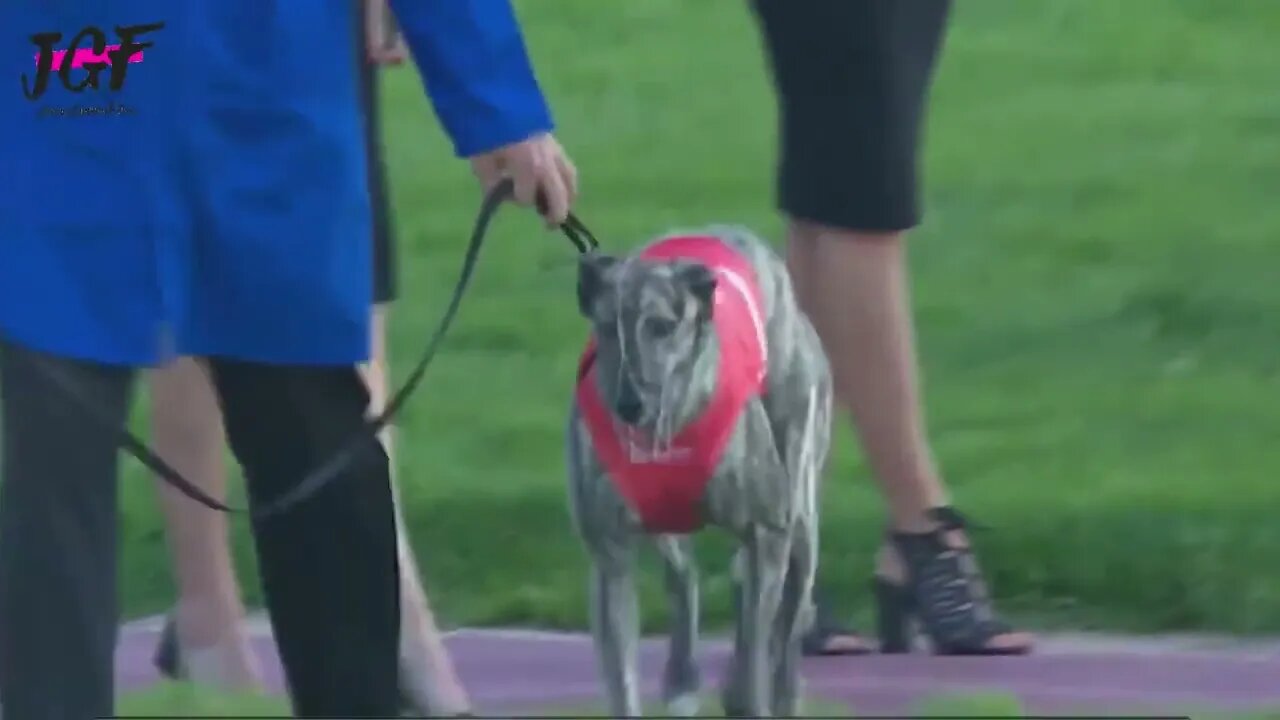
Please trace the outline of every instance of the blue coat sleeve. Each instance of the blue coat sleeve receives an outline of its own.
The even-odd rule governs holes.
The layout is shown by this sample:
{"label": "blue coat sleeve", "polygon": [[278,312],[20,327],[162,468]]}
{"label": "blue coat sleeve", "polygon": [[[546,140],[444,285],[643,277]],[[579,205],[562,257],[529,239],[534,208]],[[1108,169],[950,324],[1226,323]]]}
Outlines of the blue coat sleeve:
{"label": "blue coat sleeve", "polygon": [[536,80],[516,16],[509,0],[391,0],[391,6],[425,82],[427,93],[441,122],[453,142],[455,152],[462,158],[489,151],[552,129],[552,117]]}

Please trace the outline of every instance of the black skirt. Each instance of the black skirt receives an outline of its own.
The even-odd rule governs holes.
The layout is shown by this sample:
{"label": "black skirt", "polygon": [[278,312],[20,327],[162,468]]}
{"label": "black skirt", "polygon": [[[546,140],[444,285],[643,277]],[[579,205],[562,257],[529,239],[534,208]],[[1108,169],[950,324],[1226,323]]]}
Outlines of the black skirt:
{"label": "black skirt", "polygon": [[924,109],[944,35],[952,0],[752,0],[777,94],[779,122],[778,201],[781,210],[793,218],[855,231],[898,231],[910,228],[920,221],[918,169]]}

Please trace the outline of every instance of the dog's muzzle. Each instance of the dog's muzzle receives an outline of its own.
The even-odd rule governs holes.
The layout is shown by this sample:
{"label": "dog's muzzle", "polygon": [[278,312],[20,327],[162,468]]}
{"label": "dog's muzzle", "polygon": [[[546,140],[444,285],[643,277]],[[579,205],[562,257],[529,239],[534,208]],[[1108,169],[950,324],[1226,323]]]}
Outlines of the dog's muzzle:
{"label": "dog's muzzle", "polygon": [[643,404],[639,393],[633,381],[625,377],[619,384],[614,402],[614,411],[623,422],[630,424],[638,423],[643,417]]}

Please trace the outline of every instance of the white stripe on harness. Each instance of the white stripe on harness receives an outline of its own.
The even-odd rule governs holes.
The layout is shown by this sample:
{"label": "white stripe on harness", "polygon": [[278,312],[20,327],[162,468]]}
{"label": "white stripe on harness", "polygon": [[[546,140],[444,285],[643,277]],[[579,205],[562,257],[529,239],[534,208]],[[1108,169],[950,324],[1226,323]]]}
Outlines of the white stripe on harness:
{"label": "white stripe on harness", "polygon": [[765,375],[768,363],[768,351],[766,330],[763,316],[755,295],[751,290],[750,284],[737,271],[717,266],[716,271],[742,298],[746,304],[761,353],[762,363],[760,374],[761,378]]}

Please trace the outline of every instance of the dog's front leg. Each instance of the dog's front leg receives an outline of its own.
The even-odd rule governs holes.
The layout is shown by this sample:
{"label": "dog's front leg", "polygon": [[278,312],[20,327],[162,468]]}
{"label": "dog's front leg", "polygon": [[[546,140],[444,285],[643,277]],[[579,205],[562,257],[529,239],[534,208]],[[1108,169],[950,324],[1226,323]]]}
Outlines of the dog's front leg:
{"label": "dog's front leg", "polygon": [[780,529],[766,529],[754,524],[744,532],[743,543],[735,559],[736,591],[738,597],[734,652],[722,698],[727,717],[766,717],[770,715],[772,694],[772,666],[769,655],[774,620],[778,611],[789,552],[789,533]]}
{"label": "dog's front leg", "polygon": [[798,714],[801,694],[799,671],[802,638],[812,620],[812,593],[818,557],[819,512],[817,505],[817,490],[829,447],[831,398],[829,377],[820,371],[803,407],[805,421],[799,425],[792,423],[785,433],[785,457],[793,493],[794,520],[789,564],[781,604],[775,624],[774,647],[773,711],[776,716],[792,717]]}
{"label": "dog's front leg", "polygon": [[695,655],[695,648],[698,637],[699,592],[696,567],[686,539],[670,535],[657,538],[657,547],[664,560],[665,583],[672,609],[672,627],[667,661],[663,679],[663,696],[669,715],[673,717],[695,717],[699,712],[701,681]]}
{"label": "dog's front leg", "polygon": [[636,659],[639,636],[639,626],[633,577],[633,555],[631,545],[617,542],[596,551],[592,571],[592,627],[599,663],[606,689],[611,717],[638,717],[642,715],[637,684]]}
{"label": "dog's front leg", "polygon": [[773,667],[773,681],[771,707],[775,717],[796,717],[800,709],[801,682],[799,671],[802,636],[807,630],[812,618],[812,594],[817,558],[816,530],[808,518],[801,517],[793,531],[789,563],[783,587],[782,598],[774,624],[771,651]]}

